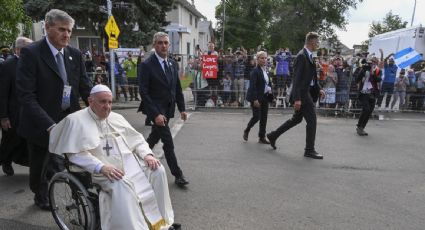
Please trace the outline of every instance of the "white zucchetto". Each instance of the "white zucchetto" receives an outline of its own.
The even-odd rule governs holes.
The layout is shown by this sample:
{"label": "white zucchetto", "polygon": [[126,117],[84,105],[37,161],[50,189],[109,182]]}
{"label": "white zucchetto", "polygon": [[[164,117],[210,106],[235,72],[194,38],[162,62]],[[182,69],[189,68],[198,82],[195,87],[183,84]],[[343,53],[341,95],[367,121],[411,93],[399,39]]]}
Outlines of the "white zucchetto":
{"label": "white zucchetto", "polygon": [[97,84],[99,85],[94,86],[91,91],[90,94],[90,95],[101,92],[107,92],[112,93],[110,89],[106,86],[101,84]]}

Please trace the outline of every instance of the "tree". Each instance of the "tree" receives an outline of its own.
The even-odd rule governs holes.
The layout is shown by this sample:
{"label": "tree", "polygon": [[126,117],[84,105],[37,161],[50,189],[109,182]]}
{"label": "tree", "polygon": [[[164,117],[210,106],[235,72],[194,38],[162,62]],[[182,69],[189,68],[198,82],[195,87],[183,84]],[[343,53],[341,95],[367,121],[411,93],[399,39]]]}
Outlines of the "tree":
{"label": "tree", "polygon": [[383,19],[382,22],[373,22],[370,26],[369,32],[368,34],[369,38],[371,38],[379,34],[403,28],[407,28],[406,27],[408,23],[407,21],[402,21],[402,18],[398,15],[394,15],[390,10]]}
{"label": "tree", "polygon": [[[225,0],[226,5],[225,38],[226,44],[232,43],[232,39],[251,39],[258,45],[263,43],[271,50],[281,47],[288,47],[292,49],[299,49],[304,43],[305,34],[310,31],[316,31],[326,37],[330,37],[335,34],[334,27],[345,28],[347,21],[344,14],[351,7],[355,8],[359,2],[364,0],[342,0],[338,1],[332,0],[263,0],[257,1],[249,0],[245,1],[231,0]],[[228,33],[233,34],[238,30],[255,30],[255,37],[248,37],[246,33],[236,37],[226,36]],[[221,15],[223,2],[216,8],[216,17],[218,20],[219,31],[222,28],[223,22]],[[235,23],[236,27],[231,25],[233,17],[244,21],[251,19],[249,25],[245,25],[241,22]],[[220,38],[221,33],[218,34]]]}
{"label": "tree", "polygon": [[320,35],[326,39],[335,36],[335,27],[342,29],[344,29],[347,22],[345,15],[349,8],[356,8],[357,4],[364,0],[344,0],[340,1],[328,0],[275,0],[274,14],[276,19],[269,31],[271,37],[269,46],[272,48],[277,48],[280,46],[287,46],[293,49],[299,49],[304,43],[305,35],[307,32],[314,31],[318,32]]}
{"label": "tree", "polygon": [[[154,1],[148,0],[128,0],[124,1],[116,2],[112,11],[121,32],[119,38],[120,45],[127,47],[134,47],[143,44],[148,44],[151,42],[152,34],[168,24],[165,19],[166,13],[172,9],[173,0],[158,0]],[[98,35],[102,37],[107,37],[104,31],[104,27],[108,19],[106,8],[106,0],[74,0],[72,4],[65,0],[52,0],[48,1],[42,0],[24,0],[26,10],[33,20],[37,21],[43,19],[46,12],[54,7],[65,11],[75,19],[77,25],[82,26]]]}
{"label": "tree", "polygon": [[223,2],[216,7],[216,17],[218,20],[218,26],[217,30],[220,40],[222,39],[221,34],[223,30],[223,23],[224,25],[224,29],[225,47],[234,47],[234,48],[242,46],[251,48],[260,45],[265,41],[266,33],[266,29],[269,25],[269,21],[271,20],[272,12],[273,0],[225,0],[226,10],[225,20],[223,20]]}
{"label": "tree", "polygon": [[[0,0],[0,8],[2,9],[2,13],[0,15],[0,45],[5,45],[10,46],[14,42],[20,31],[19,23],[24,27],[24,29],[29,27],[31,23],[30,19],[26,16],[24,12],[22,0]],[[23,34],[27,36],[29,35]]]}

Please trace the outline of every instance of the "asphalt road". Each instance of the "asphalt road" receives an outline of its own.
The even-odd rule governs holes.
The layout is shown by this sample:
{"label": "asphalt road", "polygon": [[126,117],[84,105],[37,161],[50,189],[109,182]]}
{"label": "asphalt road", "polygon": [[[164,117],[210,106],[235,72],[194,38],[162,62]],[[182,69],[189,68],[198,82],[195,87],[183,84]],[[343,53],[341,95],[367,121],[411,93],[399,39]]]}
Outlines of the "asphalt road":
{"label": "asphalt road", "polygon": [[[278,150],[272,150],[270,146],[258,144],[258,125],[251,131],[248,142],[242,141],[242,132],[250,117],[249,110],[239,110],[239,112],[194,112],[175,137],[175,148],[179,162],[190,184],[186,190],[179,189],[173,184],[174,178],[169,174],[170,191],[177,222],[182,223],[185,230],[234,229],[256,230],[261,229],[354,229],[404,229],[425,229],[425,143],[425,115],[400,115],[396,118],[382,121],[372,119],[367,128],[369,137],[360,137],[355,134],[355,119],[319,117],[317,135],[317,150],[325,155],[324,161],[303,158],[303,149],[305,138],[305,123],[300,124],[280,137],[277,142]],[[57,229],[50,213],[40,211],[32,205],[32,195],[28,187],[28,168],[15,166],[16,175],[12,177],[0,176],[0,229]],[[143,125],[144,118],[133,110],[120,110],[130,122],[147,136],[149,129]],[[267,130],[271,131],[291,115],[274,113],[269,116]],[[172,119],[179,124],[178,119]]]}

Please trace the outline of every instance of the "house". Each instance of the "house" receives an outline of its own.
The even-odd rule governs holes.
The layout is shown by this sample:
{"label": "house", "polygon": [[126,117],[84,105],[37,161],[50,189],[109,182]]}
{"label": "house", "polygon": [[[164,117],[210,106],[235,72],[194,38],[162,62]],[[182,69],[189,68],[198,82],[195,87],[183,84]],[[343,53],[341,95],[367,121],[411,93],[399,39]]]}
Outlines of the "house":
{"label": "house", "polygon": [[327,53],[325,54],[332,56],[339,52],[341,56],[347,57],[352,56],[354,53],[354,49],[351,49],[349,48],[345,45],[338,41],[336,42],[330,42],[330,41],[325,39],[320,41],[320,46],[321,50],[322,48],[327,50]]}
{"label": "house", "polygon": [[206,50],[206,45],[213,37],[211,22],[206,21],[206,17],[197,10],[194,4],[194,0],[190,3],[186,0],[176,0],[174,3],[174,9],[167,13],[166,20],[170,22],[170,24],[164,28],[167,33],[168,31],[171,42],[171,53],[186,55],[195,55],[198,48],[198,45],[201,50]]}
{"label": "house", "polygon": [[198,42],[200,49],[204,51],[207,50],[208,42],[212,41],[214,42],[215,40],[213,27],[212,29],[212,23],[213,22],[204,20],[199,22],[199,42]]}

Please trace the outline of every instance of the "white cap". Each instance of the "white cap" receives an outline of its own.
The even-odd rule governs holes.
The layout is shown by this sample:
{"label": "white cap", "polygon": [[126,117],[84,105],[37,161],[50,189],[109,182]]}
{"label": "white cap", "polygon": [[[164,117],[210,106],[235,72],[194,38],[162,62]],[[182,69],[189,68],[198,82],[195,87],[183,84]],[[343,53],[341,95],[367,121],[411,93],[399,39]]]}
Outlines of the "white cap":
{"label": "white cap", "polygon": [[101,92],[108,92],[112,94],[111,90],[106,86],[101,84],[99,84],[95,86],[91,89],[90,95]]}

